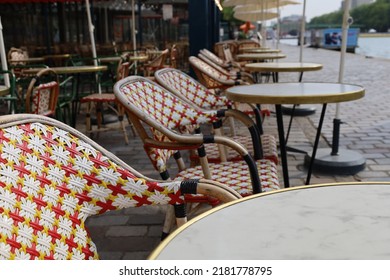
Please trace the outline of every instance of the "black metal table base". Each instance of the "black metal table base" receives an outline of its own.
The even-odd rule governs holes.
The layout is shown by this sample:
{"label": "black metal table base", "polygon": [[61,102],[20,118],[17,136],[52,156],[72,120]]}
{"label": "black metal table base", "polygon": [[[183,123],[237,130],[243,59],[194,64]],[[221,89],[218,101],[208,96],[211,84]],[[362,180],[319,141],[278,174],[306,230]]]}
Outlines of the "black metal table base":
{"label": "black metal table base", "polygon": [[[365,158],[361,154],[354,151],[340,149],[337,155],[332,155],[330,148],[317,149],[317,154],[314,160],[313,166],[313,170],[318,171],[324,173],[344,175],[353,175],[361,171],[365,168]],[[311,156],[308,153],[305,157],[305,165],[309,165],[312,160]]]}

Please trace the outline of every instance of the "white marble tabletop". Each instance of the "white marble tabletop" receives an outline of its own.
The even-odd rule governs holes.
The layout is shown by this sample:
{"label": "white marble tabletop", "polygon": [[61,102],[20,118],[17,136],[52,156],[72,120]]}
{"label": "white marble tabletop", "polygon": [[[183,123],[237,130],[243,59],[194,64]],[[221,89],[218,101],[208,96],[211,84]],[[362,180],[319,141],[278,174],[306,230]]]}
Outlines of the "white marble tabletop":
{"label": "white marble tabletop", "polygon": [[390,259],[390,183],[342,183],[337,185],[323,186],[307,186],[299,188],[293,188],[251,196],[216,208],[195,218],[173,233],[151,254],[150,259],[263,259],[271,260],[288,259]]}

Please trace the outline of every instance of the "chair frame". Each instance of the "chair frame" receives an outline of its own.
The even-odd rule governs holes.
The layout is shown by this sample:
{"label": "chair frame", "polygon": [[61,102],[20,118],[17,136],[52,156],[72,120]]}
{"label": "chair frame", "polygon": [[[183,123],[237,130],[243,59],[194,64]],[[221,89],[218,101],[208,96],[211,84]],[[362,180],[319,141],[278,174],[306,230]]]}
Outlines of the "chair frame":
{"label": "chair frame", "polygon": [[[57,103],[59,96],[60,84],[59,79],[57,73],[53,70],[49,68],[44,68],[37,73],[35,77],[32,78],[28,87],[25,99],[26,104],[25,109],[26,113],[34,113],[31,110],[32,105],[31,103],[33,96],[32,96],[35,90],[42,86],[45,88],[46,85],[48,85],[50,89],[50,96],[48,112],[44,114],[45,116],[56,117]],[[49,74],[54,76],[54,81],[50,82],[51,83],[40,84],[40,81],[44,76]]]}
{"label": "chair frame", "polygon": [[[169,182],[151,179],[142,175],[124,162],[80,132],[61,122],[41,115],[21,114],[0,116],[0,129],[4,130],[0,143],[3,147],[16,145],[12,139],[26,143],[33,140],[35,144],[28,147],[12,150],[2,149],[2,159],[0,181],[0,221],[12,221],[12,228],[0,227],[0,235],[7,238],[0,239],[0,259],[26,258],[35,259],[60,259],[77,258],[94,259],[99,257],[96,248],[85,228],[85,221],[87,217],[122,208],[158,204],[175,206],[176,220],[178,227],[187,221],[183,195],[190,194],[200,194],[213,196],[224,202],[229,202],[242,197],[239,194],[222,184],[208,180],[193,180]],[[49,176],[31,170],[24,165],[21,159],[28,158],[29,153],[61,172],[62,176]],[[39,148],[39,143],[35,142],[36,138],[48,139],[47,147],[61,147],[65,148],[63,155],[47,157],[47,152]],[[97,173],[84,171],[74,171],[74,163],[68,161],[65,165],[62,161],[64,155],[68,158],[79,158],[84,164],[93,166]],[[32,219],[30,211],[20,211],[11,205],[37,204],[29,210],[34,212],[46,210],[51,214],[45,218],[35,214]],[[26,175],[32,172],[38,173],[36,179],[39,185],[27,182]],[[41,235],[50,237],[47,246],[37,246]],[[23,234],[28,229],[31,234],[39,240],[32,241]],[[77,177],[85,183],[70,186],[69,180],[76,180]],[[153,194],[167,198],[165,199],[149,200],[145,199]],[[56,225],[56,220],[61,221],[61,217],[72,222]],[[82,250],[78,245],[77,236],[83,240]],[[134,189],[130,185],[147,187]],[[64,250],[64,245],[74,249]],[[15,167],[23,168],[15,170],[11,171]],[[74,179],[65,179],[73,175]],[[96,189],[108,191],[96,192]],[[62,201],[67,199],[71,199],[66,203]],[[59,186],[54,191],[53,186]],[[108,180],[115,180],[115,183]]]}
{"label": "chair frame", "polygon": [[[149,83],[155,88],[161,89],[166,94],[171,95],[172,99],[171,101],[185,107],[190,106],[182,102],[171,93],[162,88],[155,83],[143,77],[133,76],[124,79],[116,83],[114,87],[114,92],[119,101],[127,110],[133,124],[144,144],[144,148],[149,156],[148,149],[152,148],[173,151],[180,170],[185,170],[184,163],[180,155],[176,151],[185,150],[198,150],[200,160],[205,178],[211,178],[211,175],[204,147],[205,144],[214,143],[226,146],[235,150],[247,164],[251,179],[251,184],[253,189],[253,193],[258,193],[262,191],[261,186],[261,182],[255,160],[243,146],[229,138],[217,135],[211,135],[193,134],[179,133],[165,126],[158,122],[151,116],[140,109],[129,101],[127,96],[122,92],[127,90],[125,86],[138,83],[143,84]],[[164,135],[170,141],[158,140],[147,132],[144,124]],[[260,144],[254,145],[256,161],[262,157]],[[252,127],[251,132],[253,141],[258,141],[260,138],[255,127]],[[163,179],[169,179],[169,174],[165,166],[159,171]]]}
{"label": "chair frame", "polygon": [[[129,141],[124,121],[124,115],[125,113],[123,108],[117,101],[113,93],[95,93],[83,97],[80,99],[80,103],[87,103],[86,122],[86,133],[91,136],[94,132],[99,133],[103,131],[111,130],[111,128],[103,128],[103,105],[108,106],[111,110],[117,114],[119,122],[119,129],[123,132],[126,145]],[[130,64],[127,60],[130,53],[125,53],[127,54],[122,55],[118,63],[116,71],[116,77],[117,81],[129,75],[130,68]],[[94,108],[95,109],[97,121],[97,129],[92,129],[91,114]],[[116,108],[109,103],[114,103],[118,106]],[[131,128],[135,136],[135,132],[132,126]]]}
{"label": "chair frame", "polygon": [[[233,109],[236,105],[224,96],[215,94],[200,83],[185,73],[177,69],[167,68],[156,71],[155,76],[157,82],[184,102],[199,110],[209,110],[211,109],[218,110],[220,115],[229,118],[232,129],[233,139],[239,142],[243,141],[249,143],[250,136],[235,137],[234,123],[234,119],[236,119],[249,129],[253,126],[258,130],[257,134],[261,136],[261,141],[266,141],[269,145],[264,145],[264,157],[273,160],[276,164],[278,161],[276,147],[276,141],[274,137],[270,135],[263,135],[258,129],[259,127],[253,123],[252,119],[248,117],[248,113]],[[228,155],[228,151],[223,151],[220,147],[220,157],[215,159],[212,157],[208,157],[210,162],[217,162],[229,160],[241,160],[241,157],[231,154],[229,159]],[[184,78],[183,79],[184,84],[194,88],[194,91],[188,94],[185,88],[181,87],[181,83],[175,79],[175,74]],[[215,130],[216,134],[221,135],[223,133],[219,133],[220,129]],[[193,156],[193,160],[198,157]],[[252,145],[256,145],[256,143],[252,143]],[[207,148],[211,148],[210,144]]]}

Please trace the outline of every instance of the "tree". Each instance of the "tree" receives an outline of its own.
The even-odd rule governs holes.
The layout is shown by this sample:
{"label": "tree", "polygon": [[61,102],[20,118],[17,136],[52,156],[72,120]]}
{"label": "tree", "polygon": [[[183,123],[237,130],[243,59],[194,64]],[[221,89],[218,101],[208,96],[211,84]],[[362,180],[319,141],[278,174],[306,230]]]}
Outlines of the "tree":
{"label": "tree", "polygon": [[[367,31],[372,28],[380,32],[387,32],[390,27],[390,0],[377,0],[376,2],[369,4],[365,4],[351,10],[351,15],[354,20],[354,24],[360,26],[363,31]],[[329,25],[341,25],[342,21],[343,11],[337,11],[313,18],[310,22],[310,25],[320,25],[324,26]]]}

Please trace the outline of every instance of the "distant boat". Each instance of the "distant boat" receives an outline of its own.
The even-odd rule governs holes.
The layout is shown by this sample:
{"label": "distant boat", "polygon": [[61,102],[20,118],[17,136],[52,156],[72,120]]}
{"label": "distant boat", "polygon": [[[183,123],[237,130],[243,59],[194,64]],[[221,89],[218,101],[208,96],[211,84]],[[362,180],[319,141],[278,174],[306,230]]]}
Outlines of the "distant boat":
{"label": "distant boat", "polygon": [[[342,28],[327,28],[325,29],[312,29],[311,31],[310,46],[313,47],[328,49],[335,50],[340,50],[341,48]],[[358,43],[358,39],[360,30],[359,28],[349,28],[348,31],[347,52],[351,52],[354,53]]]}

